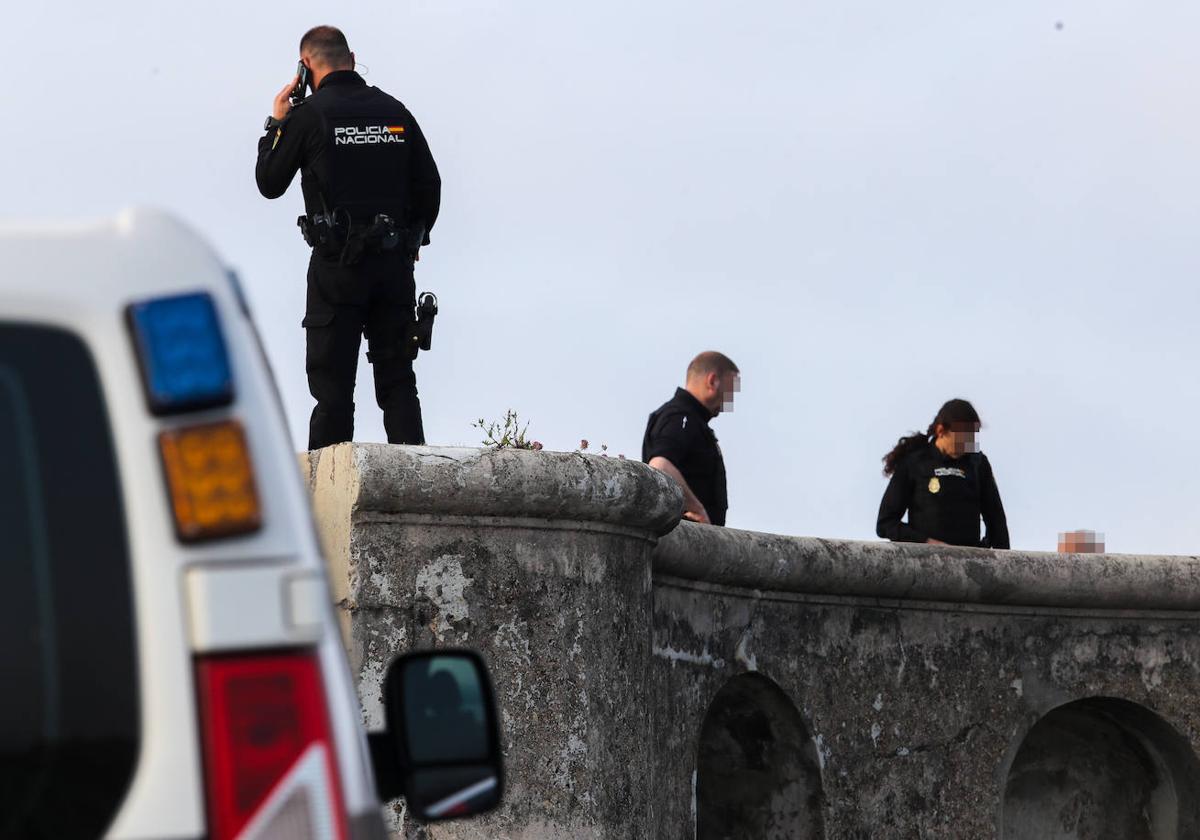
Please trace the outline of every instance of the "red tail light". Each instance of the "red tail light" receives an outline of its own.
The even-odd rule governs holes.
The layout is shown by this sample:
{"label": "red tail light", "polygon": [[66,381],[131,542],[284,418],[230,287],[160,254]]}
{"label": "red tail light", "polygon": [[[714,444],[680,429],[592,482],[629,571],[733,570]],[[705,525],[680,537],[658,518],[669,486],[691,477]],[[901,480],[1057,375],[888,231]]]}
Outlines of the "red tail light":
{"label": "red tail light", "polygon": [[346,836],[344,813],[336,769],[336,758],[316,653],[305,652],[199,657],[196,665],[204,748],[210,840],[279,836],[341,840]]}

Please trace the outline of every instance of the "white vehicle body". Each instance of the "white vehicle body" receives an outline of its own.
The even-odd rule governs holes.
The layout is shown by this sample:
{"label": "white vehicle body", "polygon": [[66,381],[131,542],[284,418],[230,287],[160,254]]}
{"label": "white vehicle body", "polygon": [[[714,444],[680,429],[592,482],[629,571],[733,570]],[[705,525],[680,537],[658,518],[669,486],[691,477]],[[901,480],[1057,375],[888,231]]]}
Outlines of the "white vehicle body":
{"label": "white vehicle body", "polygon": [[[235,836],[374,838],[385,836],[360,711],[333,612],[318,540],[274,385],[235,278],[197,235],[159,213],[134,211],[106,223],[76,227],[0,228],[0,326],[27,325],[57,329],[78,338],[93,359],[107,415],[124,513],[133,609],[139,727],[137,753],[125,791],[103,833],[114,840],[212,837],[210,790],[196,663],[212,657],[236,657],[241,653],[307,651],[317,664],[332,737],[325,763],[307,755],[278,780]],[[126,310],[132,303],[203,292],[212,299],[227,349],[234,394],[231,404],[160,416],[151,413]],[[158,436],[164,431],[233,419],[242,426],[258,496],[261,525],[251,532],[188,543],[178,537]],[[306,795],[289,799],[300,788]]]}

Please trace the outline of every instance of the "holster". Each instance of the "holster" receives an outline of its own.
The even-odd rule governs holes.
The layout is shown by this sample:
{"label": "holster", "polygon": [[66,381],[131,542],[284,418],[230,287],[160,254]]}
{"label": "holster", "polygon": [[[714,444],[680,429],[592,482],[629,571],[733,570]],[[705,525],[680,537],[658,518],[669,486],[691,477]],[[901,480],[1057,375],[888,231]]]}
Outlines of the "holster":
{"label": "holster", "polygon": [[431,346],[433,326],[438,310],[437,296],[432,293],[426,292],[421,294],[416,309],[416,316],[410,333],[408,350],[411,359],[416,359],[419,350],[429,351]]}
{"label": "holster", "polygon": [[297,224],[300,229],[304,241],[311,247],[316,247],[323,244],[322,237],[318,232],[316,224],[306,215],[298,216]]}

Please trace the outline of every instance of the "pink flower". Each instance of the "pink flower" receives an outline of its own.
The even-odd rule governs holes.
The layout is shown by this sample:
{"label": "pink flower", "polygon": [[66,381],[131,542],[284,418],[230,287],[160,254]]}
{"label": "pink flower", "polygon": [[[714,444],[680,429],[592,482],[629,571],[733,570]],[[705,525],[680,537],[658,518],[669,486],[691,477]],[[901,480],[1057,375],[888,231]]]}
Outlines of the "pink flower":
{"label": "pink flower", "polygon": [[588,440],[584,439],[580,441],[580,450],[587,450],[589,445]]}
{"label": "pink flower", "polygon": [[541,451],[543,448],[543,444],[538,441],[533,441],[531,445],[531,449],[535,451]]}

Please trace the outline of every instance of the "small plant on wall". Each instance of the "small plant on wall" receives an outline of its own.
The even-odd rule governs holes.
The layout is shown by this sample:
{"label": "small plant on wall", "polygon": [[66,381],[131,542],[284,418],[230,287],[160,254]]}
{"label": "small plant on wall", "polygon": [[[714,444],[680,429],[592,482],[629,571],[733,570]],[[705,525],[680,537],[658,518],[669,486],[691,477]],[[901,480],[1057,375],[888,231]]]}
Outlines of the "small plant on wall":
{"label": "small plant on wall", "polygon": [[542,450],[543,446],[539,441],[527,439],[528,421],[522,427],[517,414],[514,410],[508,409],[502,421],[486,422],[482,417],[471,425],[484,433],[483,445],[499,449],[504,448],[524,449],[537,451]]}
{"label": "small plant on wall", "polygon": [[[488,422],[482,417],[471,424],[473,428],[478,428],[485,436],[481,442],[486,447],[501,449],[507,448],[540,451],[544,448],[540,441],[529,439],[528,432],[529,421],[522,424],[516,410],[508,409],[501,421]],[[590,443],[585,438],[575,451],[580,454],[596,454],[602,457],[609,457],[608,446],[602,443],[599,448],[599,452],[589,451]],[[618,454],[617,459],[625,460],[624,454]]]}

